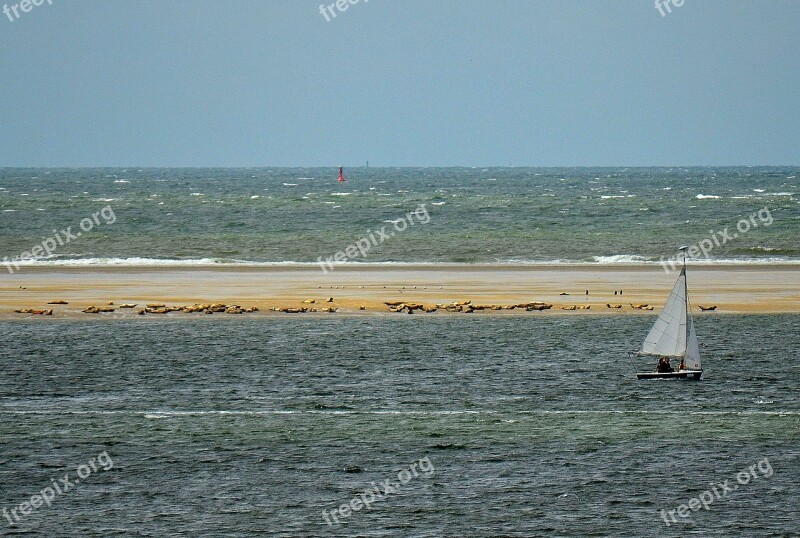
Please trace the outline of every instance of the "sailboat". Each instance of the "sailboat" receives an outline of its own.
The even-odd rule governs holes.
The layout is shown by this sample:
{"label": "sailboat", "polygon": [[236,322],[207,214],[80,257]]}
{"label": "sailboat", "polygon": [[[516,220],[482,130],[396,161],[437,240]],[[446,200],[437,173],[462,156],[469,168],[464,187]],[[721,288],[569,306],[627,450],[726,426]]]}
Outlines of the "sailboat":
{"label": "sailboat", "polygon": [[340,166],[339,169],[339,174],[338,181],[340,182],[344,182],[346,181],[343,173],[343,167]]}
{"label": "sailboat", "polygon": [[682,361],[679,366],[670,366],[668,372],[666,368],[659,368],[654,372],[640,372],[636,374],[638,379],[700,379],[703,372],[698,341],[689,304],[686,270],[687,247],[679,247],[683,254],[683,267],[662,311],[647,336],[641,348],[635,355],[665,358]]}

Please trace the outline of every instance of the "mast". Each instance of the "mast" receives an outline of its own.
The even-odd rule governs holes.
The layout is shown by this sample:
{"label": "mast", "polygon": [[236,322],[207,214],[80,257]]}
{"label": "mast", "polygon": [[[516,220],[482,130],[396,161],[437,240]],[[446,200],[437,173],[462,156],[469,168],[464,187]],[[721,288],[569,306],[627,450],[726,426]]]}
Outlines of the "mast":
{"label": "mast", "polygon": [[686,276],[687,256],[687,252],[688,247],[681,247],[680,249],[684,255],[684,265],[683,269],[684,279],[684,293],[686,320],[685,326],[686,334],[686,344],[683,356],[687,368],[698,370],[702,370],[702,364],[698,342],[691,313],[688,291],[688,280]]}
{"label": "mast", "polygon": [[686,273],[687,259],[688,255],[687,254],[688,246],[681,246],[679,249],[683,255],[684,290],[686,318],[687,322],[685,327],[687,346],[683,355],[685,360],[688,353],[688,344],[690,329],[690,312],[688,294],[688,279]]}

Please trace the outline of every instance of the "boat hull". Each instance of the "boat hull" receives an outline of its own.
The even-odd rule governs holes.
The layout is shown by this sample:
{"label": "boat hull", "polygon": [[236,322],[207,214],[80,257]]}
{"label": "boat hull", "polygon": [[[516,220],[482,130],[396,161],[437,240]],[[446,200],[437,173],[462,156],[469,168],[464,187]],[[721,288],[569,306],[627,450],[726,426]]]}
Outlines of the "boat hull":
{"label": "boat hull", "polygon": [[637,373],[637,379],[686,379],[699,380],[702,374],[702,370],[679,370],[679,371],[663,373],[653,372]]}

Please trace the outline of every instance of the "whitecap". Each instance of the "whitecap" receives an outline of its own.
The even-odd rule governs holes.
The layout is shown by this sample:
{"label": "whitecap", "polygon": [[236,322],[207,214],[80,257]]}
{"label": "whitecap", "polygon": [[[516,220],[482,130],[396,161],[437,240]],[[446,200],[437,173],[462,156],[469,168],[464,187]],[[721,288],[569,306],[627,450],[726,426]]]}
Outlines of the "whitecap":
{"label": "whitecap", "polygon": [[755,192],[757,192],[761,193],[765,192],[765,189],[751,189]]}
{"label": "whitecap", "polygon": [[91,201],[96,202],[112,202],[117,200],[113,198],[97,198],[99,199],[94,199]]}
{"label": "whitecap", "polygon": [[126,184],[131,182],[125,180],[115,180],[114,183]]}
{"label": "whitecap", "polygon": [[203,193],[195,192],[190,194],[193,196],[206,196]]}
{"label": "whitecap", "polygon": [[446,202],[432,202],[431,205],[437,206],[441,206],[446,204]]}
{"label": "whitecap", "polygon": [[331,193],[332,196],[345,196],[353,194],[354,193],[348,192],[337,192],[335,193]]}
{"label": "whitecap", "polygon": [[594,262],[602,264],[633,263],[641,263],[650,261],[649,259],[638,255],[633,255],[619,254],[621,255],[601,256],[593,256]]}
{"label": "whitecap", "polygon": [[296,186],[299,184],[291,183],[283,183],[283,186]]}
{"label": "whitecap", "polygon": [[251,199],[257,199],[261,197],[258,195],[254,195],[249,198]]}
{"label": "whitecap", "polygon": [[696,199],[719,199],[720,197],[716,195],[710,195],[698,194],[697,196],[696,194]]}

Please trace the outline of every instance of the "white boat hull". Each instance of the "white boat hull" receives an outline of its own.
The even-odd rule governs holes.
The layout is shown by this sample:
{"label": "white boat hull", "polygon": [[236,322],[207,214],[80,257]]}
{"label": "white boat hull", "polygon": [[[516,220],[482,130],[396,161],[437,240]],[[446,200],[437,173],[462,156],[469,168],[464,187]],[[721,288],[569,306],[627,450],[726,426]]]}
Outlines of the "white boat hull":
{"label": "white boat hull", "polygon": [[647,372],[637,373],[637,379],[683,379],[700,380],[703,370],[677,370],[679,371],[662,373],[656,372]]}

